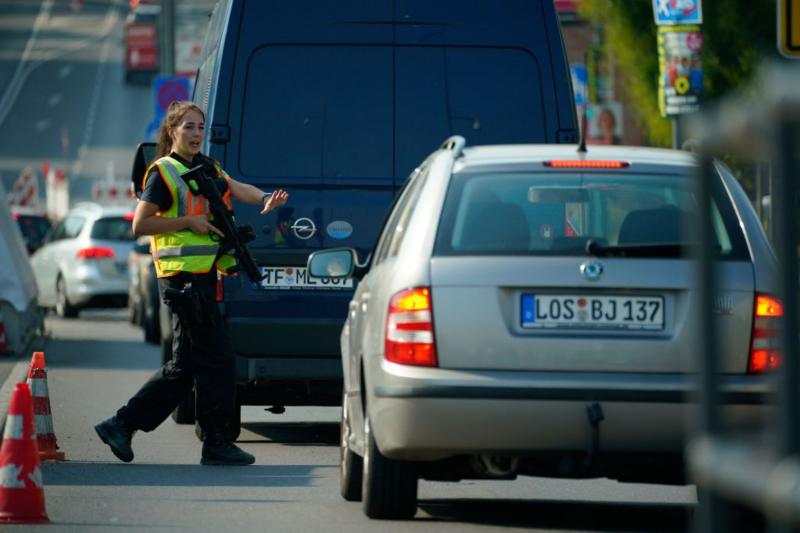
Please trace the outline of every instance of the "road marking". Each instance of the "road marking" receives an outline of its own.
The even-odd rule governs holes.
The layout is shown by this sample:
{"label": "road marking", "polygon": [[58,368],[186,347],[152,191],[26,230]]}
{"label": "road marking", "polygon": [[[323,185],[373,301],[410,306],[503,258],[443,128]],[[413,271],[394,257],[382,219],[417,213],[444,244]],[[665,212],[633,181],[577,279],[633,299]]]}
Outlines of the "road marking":
{"label": "road marking", "polygon": [[42,4],[40,11],[35,20],[31,34],[9,85],[5,93],[0,101],[0,126],[4,122],[16,99],[27,75],[22,72],[33,49],[34,44],[40,30],[46,22],[52,9],[53,4],[53,0],[45,0]]}
{"label": "road marking", "polygon": [[[83,159],[88,150],[88,146],[96,117],[98,105],[101,94],[103,81],[105,76],[106,66],[112,41],[109,34],[104,43],[99,62],[97,74],[90,99],[90,106],[87,115],[83,138],[78,153],[80,154],[72,168],[72,175],[77,176],[81,174],[83,166]],[[106,23],[113,23],[116,14],[111,7],[106,17]]]}

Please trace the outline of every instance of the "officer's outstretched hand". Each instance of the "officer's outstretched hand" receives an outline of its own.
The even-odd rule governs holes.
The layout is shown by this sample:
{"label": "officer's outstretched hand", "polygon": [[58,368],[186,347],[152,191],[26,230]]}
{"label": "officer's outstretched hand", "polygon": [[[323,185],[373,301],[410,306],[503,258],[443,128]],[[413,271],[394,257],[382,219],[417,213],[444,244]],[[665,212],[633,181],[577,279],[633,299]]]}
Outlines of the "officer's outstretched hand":
{"label": "officer's outstretched hand", "polygon": [[187,226],[194,233],[201,235],[205,235],[213,232],[222,237],[224,236],[222,232],[210,222],[206,216],[206,215],[200,215],[186,216]]}
{"label": "officer's outstretched hand", "polygon": [[265,214],[274,209],[282,206],[286,204],[288,200],[288,193],[284,190],[280,189],[276,189],[273,193],[266,197],[263,209],[261,210],[260,214]]}

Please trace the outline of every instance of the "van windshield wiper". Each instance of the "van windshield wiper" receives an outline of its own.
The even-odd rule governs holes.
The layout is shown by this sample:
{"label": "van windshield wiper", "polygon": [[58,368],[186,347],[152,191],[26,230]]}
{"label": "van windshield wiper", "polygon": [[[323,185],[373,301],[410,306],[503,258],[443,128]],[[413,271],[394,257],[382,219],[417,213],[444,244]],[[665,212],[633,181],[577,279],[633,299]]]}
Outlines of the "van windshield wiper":
{"label": "van windshield wiper", "polygon": [[[603,245],[592,239],[586,242],[585,250],[588,255],[599,257],[640,257],[645,258],[658,257],[662,258],[675,257],[680,257],[690,255],[689,250],[698,244],[685,242],[683,243],[674,242],[656,243],[636,243],[612,245]],[[717,246],[715,252],[719,252],[721,247]]]}

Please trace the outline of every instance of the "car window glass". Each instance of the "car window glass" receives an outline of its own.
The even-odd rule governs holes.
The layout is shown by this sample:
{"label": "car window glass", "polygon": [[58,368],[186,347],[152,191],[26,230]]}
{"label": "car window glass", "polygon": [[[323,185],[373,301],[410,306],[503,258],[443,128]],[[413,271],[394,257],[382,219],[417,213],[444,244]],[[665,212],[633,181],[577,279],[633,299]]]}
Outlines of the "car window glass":
{"label": "car window glass", "polygon": [[247,71],[247,82],[242,117],[242,135],[239,158],[241,175],[246,176],[293,178],[388,178],[392,176],[393,147],[392,96],[393,92],[392,47],[327,46],[264,46],[252,55]]}
{"label": "car window glass", "polygon": [[407,199],[402,207],[398,208],[398,213],[397,222],[391,235],[387,248],[387,256],[396,256],[404,237],[407,233],[407,229],[408,223],[415,208],[428,174],[428,168],[425,168],[410,186],[407,195]]}
{"label": "car window glass", "polygon": [[135,237],[132,231],[131,220],[121,217],[107,217],[96,220],[91,229],[91,238],[101,240],[132,241]]}
{"label": "car window glass", "polygon": [[66,222],[62,221],[53,227],[47,238],[47,242],[51,242],[59,240],[65,238],[65,223]]}
{"label": "car window glass", "polygon": [[75,215],[71,215],[66,218],[64,222],[64,238],[73,238],[77,237],[80,233],[85,223],[85,218]]}
{"label": "car window glass", "polygon": [[415,170],[407,181],[405,187],[401,190],[400,195],[389,214],[375,249],[375,254],[372,263],[375,265],[380,264],[387,257],[390,244],[394,235],[402,214],[412,197],[415,186],[419,181],[417,177],[423,173],[427,174],[427,169],[419,171]]}
{"label": "car window glass", "polygon": [[51,227],[50,223],[46,217],[38,216],[20,215],[17,219],[18,225],[26,243],[39,246],[44,240]]}
{"label": "car window glass", "polygon": [[534,56],[524,50],[508,48],[423,47],[398,47],[396,53],[396,144],[396,176],[405,176],[438,145],[451,135],[463,135],[470,145],[547,142],[539,65]]}
{"label": "car window glass", "polygon": [[[538,255],[585,255],[587,242],[591,240],[602,246],[627,246],[690,245],[697,242],[697,200],[691,176],[599,173],[570,174],[564,173],[499,173],[456,176],[451,182],[437,239],[436,254],[515,254]],[[746,247],[728,197],[718,183],[713,199],[713,218],[717,245],[722,256],[737,259],[746,258]]]}

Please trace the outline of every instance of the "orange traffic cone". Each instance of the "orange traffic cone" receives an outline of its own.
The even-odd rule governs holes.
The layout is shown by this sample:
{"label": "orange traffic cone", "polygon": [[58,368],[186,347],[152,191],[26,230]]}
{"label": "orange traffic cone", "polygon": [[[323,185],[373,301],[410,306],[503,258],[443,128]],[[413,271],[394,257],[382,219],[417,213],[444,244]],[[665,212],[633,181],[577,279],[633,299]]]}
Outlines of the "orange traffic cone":
{"label": "orange traffic cone", "polygon": [[25,383],[18,383],[13,392],[5,425],[4,436],[0,450],[0,524],[36,523],[49,522],[45,509],[43,485],[34,428],[32,402],[29,386]]}
{"label": "orange traffic cone", "polygon": [[57,461],[65,459],[65,455],[58,447],[53,427],[47,380],[47,372],[43,352],[34,352],[29,370],[27,382],[32,394],[33,408],[40,461]]}

